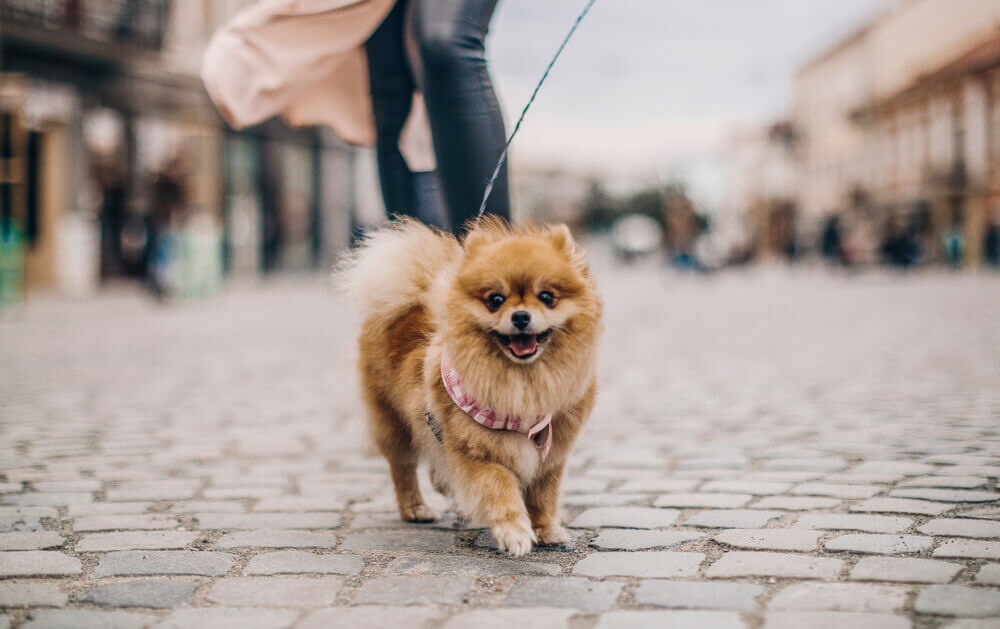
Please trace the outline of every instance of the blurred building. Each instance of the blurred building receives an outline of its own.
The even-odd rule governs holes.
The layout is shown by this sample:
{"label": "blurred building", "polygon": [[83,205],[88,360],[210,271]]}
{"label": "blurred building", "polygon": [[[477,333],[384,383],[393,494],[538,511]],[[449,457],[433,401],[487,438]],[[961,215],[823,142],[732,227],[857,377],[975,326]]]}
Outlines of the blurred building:
{"label": "blurred building", "polygon": [[55,288],[85,291],[103,278],[146,277],[158,234],[180,228],[217,234],[218,250],[229,275],[252,276],[269,271],[319,268],[331,262],[350,236],[354,191],[354,151],[321,129],[292,129],[275,120],[239,133],[227,128],[210,103],[199,78],[201,53],[213,30],[250,1],[243,0],[0,0],[0,159],[10,166],[0,182],[0,213],[5,229],[18,231],[24,247],[24,275],[29,290]]}
{"label": "blurred building", "polygon": [[965,262],[977,263],[983,223],[998,204],[993,189],[1000,163],[1000,130],[993,118],[995,47],[1000,25],[1000,0],[903,0],[801,66],[796,74],[792,121],[800,137],[798,202],[804,221],[814,226],[846,213],[854,223],[869,223],[872,243],[885,242],[904,230],[927,259],[949,258],[949,243],[965,240]]}

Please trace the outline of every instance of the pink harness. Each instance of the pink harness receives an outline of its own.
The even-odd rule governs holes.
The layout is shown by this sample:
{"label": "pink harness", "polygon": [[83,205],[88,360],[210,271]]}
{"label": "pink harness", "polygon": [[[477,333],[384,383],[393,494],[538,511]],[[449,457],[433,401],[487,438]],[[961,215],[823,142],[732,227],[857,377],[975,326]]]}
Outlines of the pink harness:
{"label": "pink harness", "polygon": [[547,427],[549,428],[545,441],[541,448],[541,458],[545,459],[551,448],[553,430],[551,426],[552,413],[536,418],[534,422],[530,422],[518,416],[500,416],[493,409],[483,406],[464,389],[462,381],[456,371],[448,365],[442,355],[441,366],[441,376],[446,390],[454,403],[479,424],[490,429],[501,430],[507,430],[526,434],[531,440]]}

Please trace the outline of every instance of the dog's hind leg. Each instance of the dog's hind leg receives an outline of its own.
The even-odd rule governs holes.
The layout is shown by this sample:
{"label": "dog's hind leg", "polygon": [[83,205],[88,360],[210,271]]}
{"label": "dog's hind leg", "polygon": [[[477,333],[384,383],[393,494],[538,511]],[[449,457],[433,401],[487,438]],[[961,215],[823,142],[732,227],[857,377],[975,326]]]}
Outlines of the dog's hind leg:
{"label": "dog's hind leg", "polygon": [[436,517],[434,513],[425,503],[420,490],[416,472],[418,457],[409,426],[384,400],[368,399],[368,404],[372,434],[377,447],[389,463],[391,475],[401,519],[411,522],[432,522]]}

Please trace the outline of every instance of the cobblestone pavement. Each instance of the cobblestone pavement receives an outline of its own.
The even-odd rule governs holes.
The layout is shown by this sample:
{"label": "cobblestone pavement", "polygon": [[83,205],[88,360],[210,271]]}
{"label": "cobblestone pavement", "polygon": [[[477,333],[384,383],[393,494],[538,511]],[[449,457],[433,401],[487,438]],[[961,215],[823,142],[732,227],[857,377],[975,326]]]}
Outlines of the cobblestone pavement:
{"label": "cobblestone pavement", "polygon": [[351,366],[354,329],[342,302],[316,279],[232,289],[214,301],[159,307],[139,297],[117,294],[82,303],[37,302],[0,326],[0,627],[324,627],[713,628],[1000,628],[1000,278],[943,275],[834,277],[813,271],[762,269],[696,280],[650,269],[600,274],[608,311],[599,406],[572,460],[565,493],[566,519],[576,536],[571,544],[513,561],[496,553],[486,532],[460,527],[439,496],[431,502],[445,515],[435,525],[402,525],[395,516],[386,465],[366,450]]}

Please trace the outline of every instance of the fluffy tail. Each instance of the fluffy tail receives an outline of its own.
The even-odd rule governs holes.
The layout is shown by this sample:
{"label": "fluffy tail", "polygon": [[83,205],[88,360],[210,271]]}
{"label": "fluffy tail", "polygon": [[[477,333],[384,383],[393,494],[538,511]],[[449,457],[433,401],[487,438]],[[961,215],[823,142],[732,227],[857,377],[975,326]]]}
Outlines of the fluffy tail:
{"label": "fluffy tail", "polygon": [[450,262],[461,249],[453,236],[432,229],[415,220],[401,218],[366,236],[362,244],[342,258],[335,271],[337,285],[348,294],[363,320],[377,318],[387,323],[406,310],[422,301],[437,274]]}

